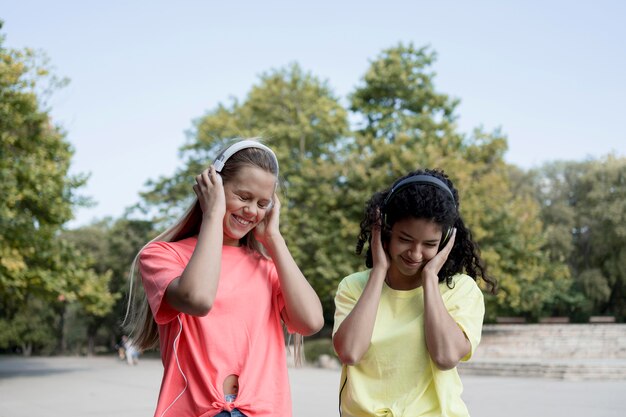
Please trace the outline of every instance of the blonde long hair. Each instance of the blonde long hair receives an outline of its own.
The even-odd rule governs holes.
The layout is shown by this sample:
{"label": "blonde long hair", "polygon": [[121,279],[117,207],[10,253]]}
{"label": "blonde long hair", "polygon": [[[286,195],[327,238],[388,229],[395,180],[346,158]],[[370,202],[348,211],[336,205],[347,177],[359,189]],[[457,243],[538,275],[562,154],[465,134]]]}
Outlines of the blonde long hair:
{"label": "blonde long hair", "polygon": [[[144,248],[154,241],[171,242],[178,241],[198,234],[202,219],[202,211],[198,200],[196,197],[193,202],[174,224],[142,247],[133,260],[129,274],[130,288],[126,316],[123,323],[133,338],[137,346],[143,350],[157,348],[159,344],[158,328],[139,279],[138,262],[139,257]],[[228,183],[242,167],[252,165],[278,176],[278,164],[274,155],[260,148],[250,147],[241,150],[232,155],[226,162],[220,173],[224,183]],[[250,232],[240,240],[240,243],[261,256],[268,258],[266,250],[254,237],[254,233]],[[295,359],[297,363],[301,361],[301,335],[296,334],[294,338],[294,349]],[[136,302],[134,294],[141,291],[140,301]],[[221,155],[232,143],[217,154]]]}

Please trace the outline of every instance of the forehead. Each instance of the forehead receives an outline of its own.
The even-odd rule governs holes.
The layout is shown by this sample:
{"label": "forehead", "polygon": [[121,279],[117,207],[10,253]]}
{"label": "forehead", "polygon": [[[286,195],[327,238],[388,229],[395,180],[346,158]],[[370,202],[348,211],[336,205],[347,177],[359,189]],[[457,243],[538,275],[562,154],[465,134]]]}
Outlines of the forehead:
{"label": "forehead", "polygon": [[393,224],[392,229],[393,233],[424,237],[441,235],[442,229],[441,225],[429,219],[408,217],[403,219],[402,219]]}
{"label": "forehead", "polygon": [[234,191],[246,192],[261,196],[259,197],[271,198],[275,190],[277,178],[273,174],[255,166],[249,165],[245,165],[224,185]]}

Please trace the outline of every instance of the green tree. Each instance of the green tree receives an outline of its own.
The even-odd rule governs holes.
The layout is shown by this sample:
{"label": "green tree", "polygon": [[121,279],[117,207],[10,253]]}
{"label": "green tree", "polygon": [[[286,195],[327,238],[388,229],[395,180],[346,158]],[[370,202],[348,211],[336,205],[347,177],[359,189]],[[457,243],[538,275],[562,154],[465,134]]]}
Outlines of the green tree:
{"label": "green tree", "polygon": [[592,164],[586,176],[582,178],[581,184],[580,225],[575,231],[578,252],[581,256],[577,258],[576,268],[581,274],[579,278],[585,289],[585,294],[591,297],[596,311],[602,314],[611,313],[616,315],[622,320],[626,320],[626,268],[624,264],[626,257],[626,159],[610,156]]}
{"label": "green tree", "polygon": [[105,292],[110,293],[114,301],[114,305],[106,315],[96,314],[91,314],[80,309],[73,308],[72,321],[74,326],[84,327],[86,332],[83,339],[77,338],[79,342],[86,342],[88,353],[94,354],[97,345],[112,346],[121,338],[121,324],[126,312],[128,291],[130,287],[128,281],[130,267],[134,258],[144,244],[154,237],[153,223],[145,220],[134,220],[123,217],[115,220],[109,218],[72,230],[63,232],[64,238],[81,248],[82,252],[87,254],[90,264],[97,274],[110,277]]}
{"label": "green tree", "polygon": [[[6,335],[0,338],[0,347],[29,343],[24,338],[29,332],[19,331],[23,327],[25,311],[30,307],[57,312],[57,324],[61,325],[64,302],[74,300],[93,313],[105,314],[110,305],[110,294],[101,291],[109,277],[95,274],[76,249],[58,236],[64,223],[71,219],[73,206],[81,202],[75,191],[86,182],[86,176],[69,176],[68,171],[73,151],[62,130],[53,123],[45,106],[45,99],[49,93],[65,83],[51,74],[45,55],[28,50],[20,51],[4,48],[4,37],[0,36],[0,320],[2,327],[15,329],[14,338]],[[40,345],[30,344],[23,352],[36,351]]]}
{"label": "green tree", "polygon": [[349,97],[354,124],[352,132],[348,130],[346,112],[327,86],[295,65],[265,74],[242,103],[235,101],[229,106],[222,105],[196,121],[187,143],[180,149],[186,165],[173,176],[151,183],[151,190],[143,195],[143,205],[148,209],[157,208],[167,219],[169,207],[183,208],[181,202],[191,197],[190,179],[210,161],[225,138],[263,135],[277,152],[284,177],[282,192],[285,202],[283,230],[296,260],[322,299],[327,320],[332,320],[334,291],[340,279],[355,269],[363,268],[362,260],[354,256],[354,246],[364,205],[373,192],[388,186],[393,179],[419,167],[444,168],[460,189],[462,197],[461,213],[472,228],[493,276],[499,279],[501,290],[497,297],[488,298],[490,319],[499,314],[523,314],[533,318],[546,313],[555,295],[570,284],[568,269],[553,264],[544,248],[547,239],[539,214],[539,207],[530,189],[518,190],[514,168],[505,163],[506,139],[498,130],[488,133],[478,129],[467,136],[458,132],[456,109],[459,101],[435,90],[432,66],[437,56],[429,49],[400,44],[384,51],[372,62],[361,83]]}
{"label": "green tree", "polygon": [[144,210],[160,213],[163,219],[170,221],[179,214],[194,195],[191,188],[192,179],[214,159],[220,148],[233,138],[261,137],[275,152],[281,165],[281,177],[285,180],[283,186],[287,189],[294,176],[299,174],[302,161],[327,155],[340,137],[347,133],[346,112],[333,94],[328,84],[305,72],[295,63],[286,68],[273,70],[261,75],[259,84],[252,87],[242,104],[234,99],[230,105],[219,104],[217,108],[194,121],[186,142],[180,149],[180,155],[184,165],[172,175],[147,182],[149,190],[141,195],[143,202],[140,206]]}
{"label": "green tree", "polygon": [[24,307],[15,313],[10,320],[0,319],[0,347],[5,348],[13,347],[18,349],[26,356],[30,356],[34,351],[42,353],[48,353],[54,351],[57,347],[57,337],[56,330],[58,325],[59,319],[58,313],[48,304],[43,302],[40,298],[27,296],[22,305]]}
{"label": "green tree", "polygon": [[510,167],[504,161],[503,156],[506,149],[506,138],[498,131],[488,134],[477,128],[471,135],[462,135],[457,131],[456,112],[458,101],[436,91],[434,84],[435,75],[431,68],[437,56],[430,49],[401,44],[384,51],[371,64],[361,84],[351,96],[351,110],[361,117],[351,161],[347,164],[352,168],[347,181],[349,188],[362,192],[362,202],[374,191],[388,186],[393,179],[419,167],[444,169],[456,184],[461,194],[461,213],[480,245],[491,274],[499,281],[500,290],[497,296],[489,298],[488,316],[492,319],[497,315],[512,314],[536,317],[545,311],[558,287],[567,286],[568,276],[565,269],[552,266],[548,257],[542,249],[545,238],[539,216],[539,207],[529,193],[517,193],[510,178]]}
{"label": "green tree", "polygon": [[537,197],[541,204],[543,221],[548,225],[549,241],[549,251],[553,260],[568,265],[576,285],[570,295],[572,307],[583,317],[593,314],[612,314],[622,321],[626,319],[626,270],[623,266],[623,260],[626,253],[626,231],[624,224],[626,214],[626,159],[610,155],[601,159],[578,162],[566,161],[545,164],[536,174]]}
{"label": "green tree", "polygon": [[[338,224],[333,221],[335,214],[326,210],[338,199],[337,175],[341,161],[338,157],[339,145],[348,133],[347,113],[326,83],[305,72],[295,63],[286,68],[271,71],[261,76],[258,85],[253,86],[243,102],[234,101],[230,106],[221,105],[195,122],[188,141],[181,149],[181,155],[185,160],[185,165],[172,176],[150,183],[150,191],[143,194],[143,206],[149,210],[155,208],[167,219],[178,213],[192,197],[191,179],[211,162],[220,148],[228,138],[262,136],[276,153],[280,163],[281,179],[280,192],[283,205],[281,228],[297,262],[317,292],[326,295],[334,288],[338,268],[345,270],[346,243],[337,234]],[[332,315],[332,297],[324,296],[327,314]]]}

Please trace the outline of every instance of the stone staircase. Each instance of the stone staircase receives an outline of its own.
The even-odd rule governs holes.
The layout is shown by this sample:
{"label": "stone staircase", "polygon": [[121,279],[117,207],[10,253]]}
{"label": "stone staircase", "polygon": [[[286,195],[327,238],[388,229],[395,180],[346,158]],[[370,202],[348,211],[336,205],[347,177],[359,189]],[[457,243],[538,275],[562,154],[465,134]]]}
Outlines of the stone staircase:
{"label": "stone staircase", "polygon": [[609,379],[626,379],[626,324],[495,324],[484,326],[481,342],[471,361],[459,364],[461,374],[472,375],[540,377],[576,380]]}

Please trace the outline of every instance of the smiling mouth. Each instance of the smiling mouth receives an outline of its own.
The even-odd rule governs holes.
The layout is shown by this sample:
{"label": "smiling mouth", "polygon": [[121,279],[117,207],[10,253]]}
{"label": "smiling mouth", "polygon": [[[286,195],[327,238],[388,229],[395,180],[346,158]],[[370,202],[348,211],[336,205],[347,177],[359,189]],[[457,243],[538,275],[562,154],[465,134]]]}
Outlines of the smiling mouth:
{"label": "smiling mouth", "polygon": [[234,215],[232,216],[236,223],[237,223],[243,226],[248,226],[254,222],[245,219],[241,217]]}
{"label": "smiling mouth", "polygon": [[418,267],[423,263],[420,261],[415,261],[407,260],[406,258],[402,257],[402,260],[409,266],[414,267]]}

